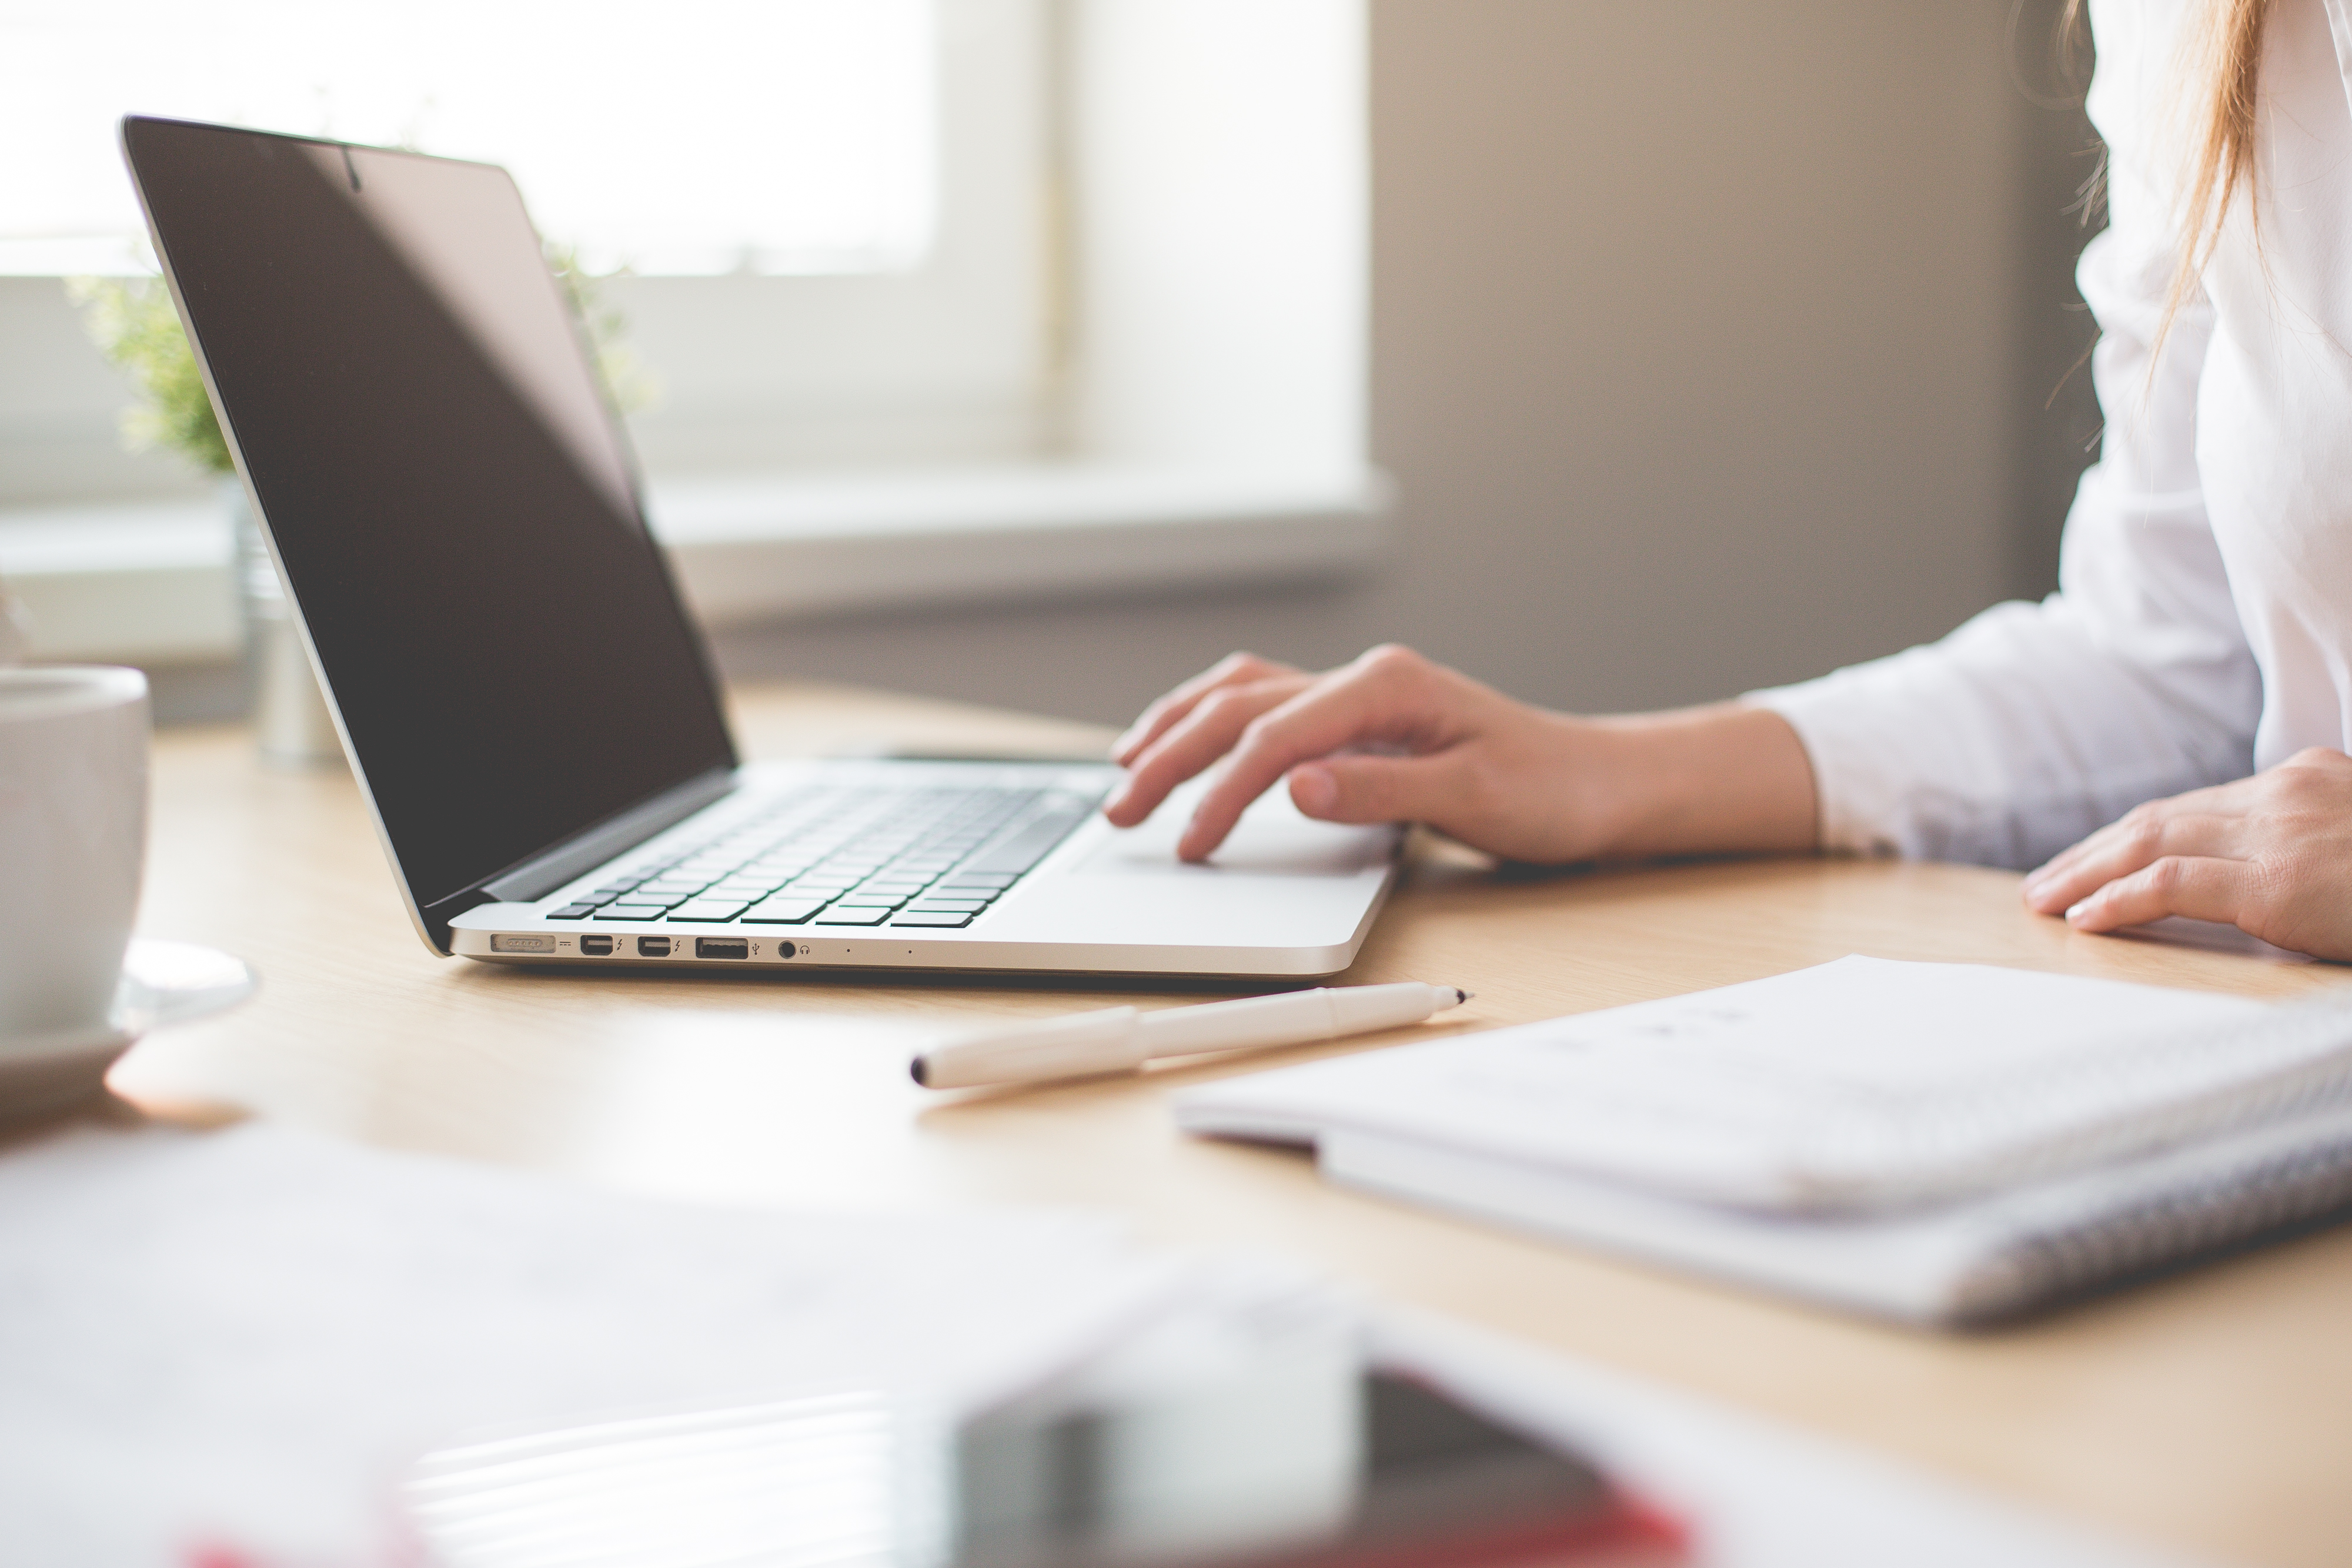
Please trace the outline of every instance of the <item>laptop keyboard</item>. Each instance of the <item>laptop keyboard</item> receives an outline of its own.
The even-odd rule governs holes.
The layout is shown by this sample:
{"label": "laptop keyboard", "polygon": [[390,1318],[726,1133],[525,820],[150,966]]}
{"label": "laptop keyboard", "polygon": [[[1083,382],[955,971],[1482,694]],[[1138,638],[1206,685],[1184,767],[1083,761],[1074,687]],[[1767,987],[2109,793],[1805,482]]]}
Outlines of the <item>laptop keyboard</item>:
{"label": "laptop keyboard", "polygon": [[765,810],[708,842],[634,866],[545,916],[554,920],[956,929],[968,925],[1091,815],[1099,797],[1056,788],[923,787],[895,789],[819,784],[781,797]]}

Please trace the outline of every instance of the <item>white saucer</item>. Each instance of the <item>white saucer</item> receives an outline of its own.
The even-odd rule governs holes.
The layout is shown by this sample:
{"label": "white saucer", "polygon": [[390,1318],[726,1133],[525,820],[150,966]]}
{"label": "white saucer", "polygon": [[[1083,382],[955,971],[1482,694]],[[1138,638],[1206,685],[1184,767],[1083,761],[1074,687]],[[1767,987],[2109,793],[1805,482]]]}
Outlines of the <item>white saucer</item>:
{"label": "white saucer", "polygon": [[193,944],[138,938],[129,944],[113,1006],[106,1024],[0,1040],[0,1120],[13,1120],[52,1110],[97,1092],[108,1069],[142,1035],[155,1029],[203,1018],[241,1001],[254,991],[257,980],[249,967],[231,955]]}

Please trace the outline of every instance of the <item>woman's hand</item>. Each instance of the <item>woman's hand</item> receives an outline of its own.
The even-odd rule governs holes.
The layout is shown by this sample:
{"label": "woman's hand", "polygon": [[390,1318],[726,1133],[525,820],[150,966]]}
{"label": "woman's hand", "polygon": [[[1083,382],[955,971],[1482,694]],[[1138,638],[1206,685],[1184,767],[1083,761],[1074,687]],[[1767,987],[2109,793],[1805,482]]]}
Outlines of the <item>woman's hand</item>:
{"label": "woman's hand", "polygon": [[2042,914],[2061,914],[2077,930],[2101,933],[2174,915],[2233,925],[2276,946],[2329,959],[2352,959],[2352,758],[2338,751],[2312,747],[2252,778],[2141,805],[2029,874],[2022,890],[2027,905]]}
{"label": "woman's hand", "polygon": [[1226,758],[1223,773],[1203,795],[1178,845],[1184,859],[1205,859],[1260,794],[1287,775],[1293,802],[1308,817],[1340,822],[1421,821],[1499,857],[1557,864],[1609,855],[1812,847],[1815,831],[1812,779],[1801,743],[1782,719],[1764,710],[1727,707],[1630,719],[1580,719],[1525,706],[1403,648],[1385,645],[1334,671],[1316,674],[1238,653],[1152,704],[1113,749],[1130,775],[1104,810],[1121,827],[1142,822],[1177,785]]}

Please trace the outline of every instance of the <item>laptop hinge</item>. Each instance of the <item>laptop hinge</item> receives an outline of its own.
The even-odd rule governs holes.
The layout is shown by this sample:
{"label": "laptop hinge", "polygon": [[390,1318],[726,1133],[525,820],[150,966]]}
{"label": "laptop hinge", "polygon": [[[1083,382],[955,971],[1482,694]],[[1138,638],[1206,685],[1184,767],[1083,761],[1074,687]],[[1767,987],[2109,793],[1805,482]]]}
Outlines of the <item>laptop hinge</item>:
{"label": "laptop hinge", "polygon": [[735,769],[721,766],[673,789],[479,884],[488,899],[502,902],[530,902],[677,823],[730,792],[735,786]]}

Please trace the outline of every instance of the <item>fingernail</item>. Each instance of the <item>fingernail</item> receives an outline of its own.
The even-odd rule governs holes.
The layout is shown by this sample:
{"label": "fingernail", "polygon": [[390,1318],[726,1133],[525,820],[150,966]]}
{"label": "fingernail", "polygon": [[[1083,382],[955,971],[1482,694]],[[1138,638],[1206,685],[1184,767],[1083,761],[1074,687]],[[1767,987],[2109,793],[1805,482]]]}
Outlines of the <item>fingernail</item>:
{"label": "fingernail", "polygon": [[2065,912],[2064,918],[2070,923],[2076,923],[2087,913],[2093,901],[2088,897],[2070,906]]}
{"label": "fingernail", "polygon": [[1309,765],[1294,769],[1291,775],[1291,791],[1294,802],[1305,814],[1318,816],[1328,811],[1334,807],[1339,790],[1336,779],[1327,768]]}
{"label": "fingernail", "polygon": [[1206,852],[1202,843],[1204,836],[1203,822],[1205,812],[1196,812],[1187,822],[1179,841],[1179,851],[1181,858],[1194,859]]}

